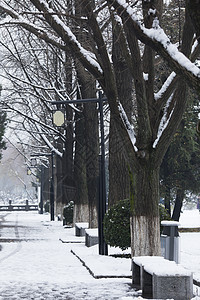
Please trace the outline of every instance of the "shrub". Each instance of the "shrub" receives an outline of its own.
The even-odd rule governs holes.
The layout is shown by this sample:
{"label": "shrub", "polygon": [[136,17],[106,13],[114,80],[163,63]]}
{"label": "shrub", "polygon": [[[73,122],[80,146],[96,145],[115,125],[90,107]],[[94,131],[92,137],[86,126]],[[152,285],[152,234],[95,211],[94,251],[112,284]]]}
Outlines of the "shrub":
{"label": "shrub", "polygon": [[119,247],[123,250],[127,249],[130,245],[130,202],[127,198],[126,200],[121,200],[116,204],[111,207],[105,215],[104,220],[104,235],[106,243],[114,247]]}
{"label": "shrub", "polygon": [[73,223],[73,215],[74,203],[75,202],[71,201],[65,206],[64,205],[63,212],[63,217],[65,220],[65,225],[68,225]]}
{"label": "shrub", "polygon": [[[172,220],[167,210],[168,209],[165,209],[164,205],[160,204],[159,205],[160,218],[160,222],[164,220]],[[163,228],[160,224],[160,229],[162,233]]]}
{"label": "shrub", "polygon": [[45,212],[50,212],[50,202],[51,201],[47,200],[44,205],[44,208]]}
{"label": "shrub", "polygon": [[[114,247],[119,247],[123,250],[127,249],[131,245],[130,224],[130,203],[129,199],[124,199],[126,200],[121,200],[110,208],[105,215],[104,220],[104,237],[107,244]],[[165,220],[171,220],[171,219],[166,209],[161,205],[159,205],[160,219],[160,221]]]}
{"label": "shrub", "polygon": [[160,204],[159,205],[160,219],[160,221],[167,220],[171,220],[171,218],[167,210],[168,209],[165,209],[164,205]]}

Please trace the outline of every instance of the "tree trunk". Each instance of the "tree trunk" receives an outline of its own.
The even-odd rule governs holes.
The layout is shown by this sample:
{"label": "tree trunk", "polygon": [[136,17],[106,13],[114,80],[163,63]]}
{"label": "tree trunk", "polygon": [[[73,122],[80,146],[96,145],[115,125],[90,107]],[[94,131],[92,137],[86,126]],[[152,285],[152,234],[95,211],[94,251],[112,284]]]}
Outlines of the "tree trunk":
{"label": "tree trunk", "polygon": [[158,204],[159,194],[159,169],[154,169],[149,162],[144,165],[140,165],[138,169],[134,171],[131,180],[132,185],[131,188],[131,206],[133,213],[131,220],[131,247],[133,256],[145,256],[160,255],[160,225]]}
{"label": "tree trunk", "polygon": [[[98,226],[97,210],[98,192],[98,184],[97,180],[99,171],[99,164],[98,160],[99,150],[99,142],[98,119],[98,115],[97,104],[93,103],[88,103],[83,105],[84,108],[82,118],[83,116],[85,120],[84,125],[84,133],[83,133],[85,140],[85,165],[87,188],[88,193],[89,223],[89,227],[94,228]],[[76,68],[77,74],[80,90],[80,98],[84,99],[89,98],[96,98],[96,81],[94,77],[90,74],[86,70],[80,63],[81,62],[76,61]],[[77,17],[76,21],[79,25],[79,29],[77,35],[83,44],[87,48],[89,46],[91,39],[87,25],[84,20],[85,14],[85,5],[84,1],[74,1],[75,7],[75,13]],[[90,1],[90,5],[91,5],[95,8],[93,1]]]}
{"label": "tree trunk", "polygon": [[63,196],[63,182],[62,165],[62,158],[56,155],[55,158],[56,171],[55,174],[55,215],[58,216],[60,215],[62,219],[63,211],[63,202],[62,204]]}
{"label": "tree trunk", "polygon": [[68,123],[66,131],[66,135],[65,150],[63,156],[63,171],[62,169],[63,175],[63,200],[62,200],[64,205],[68,203],[72,200],[73,200],[73,196],[71,192],[75,187],[73,164],[73,149],[74,137],[73,118],[73,112],[71,108],[72,107],[66,106],[66,118]]}
{"label": "tree trunk", "polygon": [[[54,191],[55,197],[55,215],[58,216],[58,215],[62,217],[63,213],[63,203],[62,205],[63,197],[63,167],[62,169],[63,162],[63,158],[55,154],[54,155],[54,161],[55,173],[54,171],[55,179]],[[63,143],[61,139],[57,139],[55,146],[62,154],[63,147]]]}
{"label": "tree trunk", "polygon": [[[124,148],[123,142],[120,138],[117,131],[113,118],[111,113],[110,121],[109,142],[109,206],[111,206],[120,200],[127,199],[130,197],[130,182],[128,166],[125,159],[124,154]],[[117,89],[119,100],[123,107],[126,112],[128,118],[130,122],[132,117],[133,111],[133,101],[132,97],[133,91],[133,82],[132,77],[126,63],[121,51],[119,35],[118,28],[113,19],[113,64],[116,76]]]}
{"label": "tree trunk", "polygon": [[[88,103],[84,105],[85,129],[86,153],[86,164],[87,186],[88,191],[89,213],[89,228],[97,228],[98,226],[97,206],[98,200],[98,185],[99,163],[98,159],[99,155],[99,145],[98,138],[99,140],[98,125],[98,116],[97,105],[93,103]],[[89,97],[95,97],[94,89],[93,92],[89,94]]]}
{"label": "tree trunk", "polygon": [[165,198],[164,199],[165,209],[168,211],[169,215],[170,217],[171,215],[171,211],[170,198],[171,200],[170,193],[170,187],[168,186],[166,186]]}
{"label": "tree trunk", "polygon": [[174,211],[173,209],[172,219],[175,221],[179,221],[181,211],[184,198],[185,192],[185,190],[180,188],[181,189],[177,189],[176,197],[175,202]]}
{"label": "tree trunk", "polygon": [[110,120],[109,143],[109,207],[110,207],[116,203],[117,201],[125,199],[129,199],[130,195],[130,181],[127,164],[124,158],[122,142],[117,133],[117,131],[111,115]]}
{"label": "tree trunk", "polygon": [[75,136],[75,146],[74,169],[74,176],[76,184],[76,191],[74,207],[74,222],[88,222],[89,220],[88,196],[86,174],[86,148],[84,134],[85,121],[83,117],[82,113],[80,113],[76,112],[76,116],[75,119],[76,123]]}

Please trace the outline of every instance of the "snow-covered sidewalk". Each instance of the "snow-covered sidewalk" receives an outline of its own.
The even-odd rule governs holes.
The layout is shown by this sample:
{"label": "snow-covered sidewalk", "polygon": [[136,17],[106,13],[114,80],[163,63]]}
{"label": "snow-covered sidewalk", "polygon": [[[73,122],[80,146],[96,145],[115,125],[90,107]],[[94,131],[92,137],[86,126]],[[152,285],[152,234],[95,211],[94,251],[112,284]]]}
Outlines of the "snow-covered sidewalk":
{"label": "snow-covered sidewalk", "polygon": [[[74,228],[63,229],[62,222],[49,222],[49,215],[40,215],[35,212],[0,213],[0,243],[2,246],[2,251],[0,251],[0,279],[1,283],[0,290],[0,299],[67,299],[77,300],[79,299],[92,300],[99,299],[106,300],[119,299],[123,300],[142,299],[139,295],[140,294],[131,287],[131,269],[131,263],[129,259],[125,259],[102,256],[98,255],[98,246],[87,248],[84,244],[84,237],[76,237]],[[181,233],[181,264],[194,272],[194,278],[200,281],[200,233]],[[180,222],[183,227],[200,227],[200,215],[198,211],[187,211],[182,214]],[[78,256],[96,277],[104,277],[101,279],[95,279],[77,257]],[[117,249],[109,248],[110,253],[116,253]],[[195,292],[200,293],[195,286]],[[194,299],[200,299],[197,295]]]}
{"label": "snow-covered sidewalk", "polygon": [[[17,213],[1,214],[0,223],[0,243],[2,246],[2,251],[0,251],[0,299],[4,300],[19,299],[71,299],[76,300],[80,299],[91,300],[100,299],[104,300],[109,299],[123,299],[126,297],[138,295],[131,287],[131,279],[127,278],[117,278],[95,279],[82,264],[78,258],[72,254],[71,250],[73,246],[86,248],[83,244],[63,243],[59,240],[64,236],[67,237],[68,241],[82,240],[74,236],[74,229],[64,229],[61,222],[49,222],[49,215],[40,215],[34,212],[21,212]],[[110,259],[115,261],[115,257]],[[128,266],[129,271],[131,266]],[[106,264],[104,266],[106,270]]]}

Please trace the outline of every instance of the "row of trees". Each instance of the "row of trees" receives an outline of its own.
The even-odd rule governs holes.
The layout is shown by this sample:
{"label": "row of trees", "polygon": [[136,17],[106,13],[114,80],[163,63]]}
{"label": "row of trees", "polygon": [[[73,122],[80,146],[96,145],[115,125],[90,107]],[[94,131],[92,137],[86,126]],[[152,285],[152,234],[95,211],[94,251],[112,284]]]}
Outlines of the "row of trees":
{"label": "row of trees", "polygon": [[[51,167],[51,162],[47,162],[49,153],[54,152],[54,162],[56,206],[56,214],[62,214],[63,206],[71,200],[75,200],[76,221],[82,221],[89,218],[88,214],[88,197],[90,202],[90,214],[91,226],[97,226],[96,209],[98,165],[98,113],[96,105],[89,105],[80,106],[74,110],[73,106],[61,107],[56,107],[65,109],[67,121],[63,128],[55,128],[52,123],[52,115],[54,107],[49,103],[54,100],[64,100],[75,95],[81,98],[83,93],[87,94],[80,83],[72,82],[72,69],[67,69],[67,58],[66,53],[47,45],[43,42],[31,37],[28,32],[15,29],[9,29],[2,32],[4,37],[1,41],[3,51],[1,63],[1,67],[4,72],[2,75],[6,81],[5,91],[2,100],[3,107],[9,111],[9,117],[11,121],[9,127],[14,130],[14,134],[19,138],[21,151],[23,152],[28,168],[31,168],[30,155],[37,158],[44,167]],[[48,173],[51,175],[52,170]]]}
{"label": "row of trees", "polygon": [[[184,9],[184,25],[178,36],[179,45],[172,44],[160,26],[165,27],[162,0],[138,1],[121,1],[117,0],[97,1],[93,0],[73,1],[53,1],[27,0],[25,1],[1,1],[0,8],[4,14],[0,24],[4,30],[5,38],[1,45],[8,49],[1,66],[5,71],[5,77],[9,79],[15,92],[7,93],[4,105],[15,113],[20,113],[20,118],[14,118],[36,140],[35,144],[46,152],[46,146],[57,153],[57,170],[62,170],[57,187],[58,195],[63,195],[63,187],[78,187],[76,195],[76,215],[85,218],[88,211],[88,202],[90,209],[90,225],[95,227],[96,211],[96,183],[98,172],[98,129],[97,106],[86,104],[74,108],[69,106],[65,108],[68,122],[65,129],[59,130],[51,127],[50,113],[52,100],[60,100],[96,97],[97,88],[101,88],[108,100],[110,113],[109,144],[109,203],[111,204],[118,199],[124,199],[130,196],[131,208],[132,255],[156,255],[160,253],[160,233],[158,203],[160,198],[159,185],[159,172],[165,154],[180,124],[187,105],[189,86],[199,91],[200,81],[200,70],[195,64],[199,54],[199,27],[198,20],[191,18],[193,11],[199,11],[192,1],[181,2]],[[182,7],[175,3],[175,10]],[[60,202],[66,201],[66,194]]]}

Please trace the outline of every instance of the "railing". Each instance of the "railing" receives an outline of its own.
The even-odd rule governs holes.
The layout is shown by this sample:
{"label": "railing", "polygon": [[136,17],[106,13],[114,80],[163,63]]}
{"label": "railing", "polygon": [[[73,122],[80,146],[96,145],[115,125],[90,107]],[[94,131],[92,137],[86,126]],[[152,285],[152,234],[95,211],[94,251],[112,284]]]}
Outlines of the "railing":
{"label": "railing", "polygon": [[9,200],[9,204],[7,205],[0,205],[0,211],[10,211],[8,212],[15,211],[33,211],[38,210],[38,205],[33,204],[29,204],[28,200],[26,200],[26,204],[12,204],[12,202],[13,201]]}

